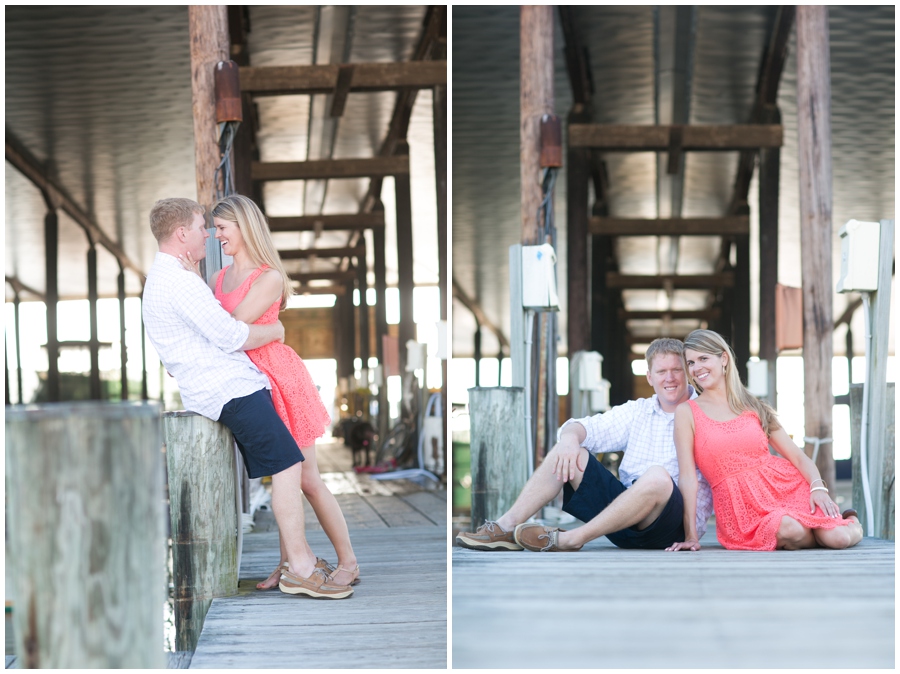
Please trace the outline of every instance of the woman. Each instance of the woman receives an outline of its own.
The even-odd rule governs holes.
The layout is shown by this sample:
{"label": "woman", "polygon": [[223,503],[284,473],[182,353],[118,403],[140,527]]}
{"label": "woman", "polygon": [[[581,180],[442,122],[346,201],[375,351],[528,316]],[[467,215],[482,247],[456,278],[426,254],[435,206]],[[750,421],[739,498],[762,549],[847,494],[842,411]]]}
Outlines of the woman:
{"label": "woman", "polygon": [[[697,485],[695,462],[712,487],[718,541],[727,549],[755,550],[794,549],[821,547],[841,549],[856,545],[864,534],[854,511],[847,511],[842,517],[815,465],[793,442],[778,422],[772,409],[747,391],[738,377],[731,348],[719,334],[708,330],[695,330],[685,339],[683,359],[693,386],[701,395],[676,407],[674,434],[680,474],[679,486],[684,496],[685,542],[672,544],[667,550],[700,550],[695,521]],[[781,456],[774,456],[767,450],[770,444]]]}
{"label": "woman", "polygon": [[[318,558],[317,567],[326,569],[332,582],[341,585],[354,585],[359,582],[359,567],[351,545],[347,525],[336,499],[321,479],[316,463],[315,440],[323,434],[331,420],[320,399],[318,390],[299,356],[285,344],[274,342],[260,348],[247,351],[248,358],[270,379],[274,406],[300,448],[305,460],[302,472],[301,487],[337,554],[339,564],[335,567]],[[223,307],[237,319],[246,323],[273,324],[294,291],[275,248],[264,216],[253,201],[240,195],[232,195],[219,201],[212,209],[217,239],[221,242],[223,253],[233,257],[233,264],[221,270],[210,280],[210,286]],[[256,586],[260,590],[276,587],[288,558],[281,542],[281,562],[268,578]],[[187,268],[196,270],[192,260],[182,261]]]}

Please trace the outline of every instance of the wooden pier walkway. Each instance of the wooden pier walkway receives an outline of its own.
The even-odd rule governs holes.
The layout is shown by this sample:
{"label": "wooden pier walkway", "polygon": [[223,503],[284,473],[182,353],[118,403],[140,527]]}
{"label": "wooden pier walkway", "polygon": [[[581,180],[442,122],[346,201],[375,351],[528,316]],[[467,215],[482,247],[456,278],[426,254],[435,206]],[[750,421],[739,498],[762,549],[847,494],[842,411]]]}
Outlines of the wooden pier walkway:
{"label": "wooden pier walkway", "polygon": [[[238,595],[213,601],[189,667],[222,669],[279,668],[447,668],[447,506],[445,489],[430,489],[405,480],[379,482],[349,471],[322,474],[343,509],[361,569],[361,581],[347,600],[317,600],[286,595],[277,590],[260,592],[254,586],[274,569],[279,559],[277,531],[271,513],[257,513],[255,532],[244,536]],[[315,553],[334,561],[334,550],[307,504],[307,538]]]}
{"label": "wooden pier walkway", "polygon": [[865,538],[857,547],[843,551],[748,552],[724,550],[710,530],[701,541],[703,549],[697,553],[619,550],[602,537],[577,553],[481,552],[452,548],[452,668],[853,668],[895,668],[894,542]]}

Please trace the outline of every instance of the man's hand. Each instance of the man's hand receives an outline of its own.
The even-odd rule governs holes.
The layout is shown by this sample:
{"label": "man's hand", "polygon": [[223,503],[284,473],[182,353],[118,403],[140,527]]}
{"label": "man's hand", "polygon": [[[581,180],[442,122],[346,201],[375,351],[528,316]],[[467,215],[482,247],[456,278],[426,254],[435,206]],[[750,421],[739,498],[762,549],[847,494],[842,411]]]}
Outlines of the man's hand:
{"label": "man's hand", "polygon": [[554,449],[556,462],[552,469],[552,473],[556,475],[558,481],[567,482],[575,478],[576,471],[581,472],[587,467],[582,467],[578,464],[578,460],[583,456],[583,452],[577,437],[569,433],[563,433]]}
{"label": "man's hand", "polygon": [[681,550],[698,551],[702,548],[701,547],[697,539],[692,538],[682,542],[673,543],[670,547],[666,548],[666,551],[677,551]]}

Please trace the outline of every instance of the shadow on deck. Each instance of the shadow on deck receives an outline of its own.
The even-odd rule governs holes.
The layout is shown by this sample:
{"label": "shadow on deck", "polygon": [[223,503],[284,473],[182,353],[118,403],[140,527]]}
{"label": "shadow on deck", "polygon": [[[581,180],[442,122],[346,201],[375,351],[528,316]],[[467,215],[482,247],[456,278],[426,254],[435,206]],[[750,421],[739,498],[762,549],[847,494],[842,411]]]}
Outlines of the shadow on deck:
{"label": "shadow on deck", "polygon": [[895,664],[894,542],[865,538],[857,547],[844,551],[816,550],[764,552],[727,551],[719,545],[711,529],[702,540],[703,549],[697,553],[618,550],[603,537],[575,553],[537,554],[528,552],[490,553],[452,548],[453,668],[575,668],[753,668],[893,668]]}

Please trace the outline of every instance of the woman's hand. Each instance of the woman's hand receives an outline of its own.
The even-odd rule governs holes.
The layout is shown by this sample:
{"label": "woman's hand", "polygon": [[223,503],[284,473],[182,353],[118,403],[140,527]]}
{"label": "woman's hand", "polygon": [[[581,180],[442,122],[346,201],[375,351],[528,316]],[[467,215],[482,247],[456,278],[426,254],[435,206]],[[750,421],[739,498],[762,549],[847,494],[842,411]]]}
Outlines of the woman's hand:
{"label": "woman's hand", "polygon": [[184,269],[195,273],[202,278],[199,268],[199,261],[194,262],[191,253],[188,251],[185,256],[179,255],[178,258]]}
{"label": "woman's hand", "polygon": [[679,542],[673,543],[670,547],[666,548],[666,551],[677,551],[681,550],[698,551],[701,549],[699,542],[696,538],[690,538],[683,542]]}
{"label": "woman's hand", "polygon": [[839,509],[837,505],[824,490],[811,491],[810,498],[811,515],[815,513],[817,507],[821,509],[824,515],[829,517],[836,518],[840,517]]}

